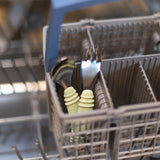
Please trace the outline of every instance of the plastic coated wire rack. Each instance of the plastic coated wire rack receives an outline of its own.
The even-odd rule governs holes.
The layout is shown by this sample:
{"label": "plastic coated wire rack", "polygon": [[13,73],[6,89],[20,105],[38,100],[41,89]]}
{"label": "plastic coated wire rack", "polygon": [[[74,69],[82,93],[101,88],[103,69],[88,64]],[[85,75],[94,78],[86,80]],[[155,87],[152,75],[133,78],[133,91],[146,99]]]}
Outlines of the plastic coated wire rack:
{"label": "plastic coated wire rack", "polygon": [[[90,39],[88,33],[91,35],[92,40],[91,44],[104,48],[104,59],[102,63],[100,74],[94,89],[95,101],[95,106],[94,110],[86,113],[68,114],[63,111],[65,107],[60,99],[64,95],[53,82],[51,78],[50,73],[46,73],[49,106],[50,128],[53,132],[55,137],[57,146],[61,159],[69,160],[74,159],[110,159],[117,160],[124,159],[141,160],[151,156],[160,154],[160,131],[159,127],[160,113],[160,104],[158,101],[160,97],[159,82],[160,84],[160,56],[159,52],[160,36],[160,27],[159,14],[151,16],[98,21],[90,20],[84,20],[78,23],[66,24],[62,25],[59,43],[59,51],[58,58],[65,56],[74,58],[76,62],[75,71],[72,79],[73,83],[72,85],[81,94],[80,66],[81,58],[80,54],[82,41],[86,38]],[[46,39],[47,27],[44,27],[44,39]],[[110,59],[113,57],[125,57],[121,58]],[[85,126],[85,130],[81,129]]]}
{"label": "plastic coated wire rack", "polygon": [[[42,60],[38,57],[33,57],[31,56],[25,57],[25,55],[20,54],[15,55],[0,55],[0,76],[1,74],[0,83],[0,91],[1,99],[9,96],[8,100],[13,97],[17,99],[17,97],[21,97],[21,101],[28,98],[30,106],[27,106],[27,108],[31,106],[31,111],[25,110],[25,105],[20,102],[21,105],[23,105],[23,110],[22,115],[15,116],[14,105],[13,103],[11,109],[13,113],[13,116],[6,116],[1,114],[0,122],[1,134],[1,142],[4,146],[1,149],[0,154],[4,159],[7,158],[2,156],[6,154],[10,157],[11,157],[10,153],[12,149],[7,147],[7,143],[11,144],[16,138],[16,144],[12,146],[13,150],[16,154],[19,160],[23,160],[53,159],[58,159],[58,155],[54,154],[55,155],[47,155],[43,148],[42,126],[41,127],[41,122],[48,119],[48,115],[40,111],[40,100],[44,94],[39,98],[39,94],[44,93],[45,91],[44,70],[44,66]],[[23,153],[20,152],[23,151],[28,157],[27,152],[27,145],[31,145],[28,141],[25,148],[21,146],[25,140],[31,138],[39,138],[35,142],[40,154],[38,157],[30,155],[30,158],[24,158],[23,157]],[[33,147],[33,152],[36,153],[34,147],[30,146],[31,150]],[[3,105],[2,103],[1,110],[4,113]],[[20,150],[15,146],[20,144]],[[20,113],[21,113],[20,105],[18,108]],[[28,133],[24,133],[24,130],[29,130],[26,132]],[[24,128],[23,124],[25,125],[25,129]],[[24,114],[23,112],[28,112]],[[25,101],[22,103],[26,103]],[[7,107],[7,103],[5,106]],[[31,132],[30,130],[34,130]]]}
{"label": "plastic coated wire rack", "polygon": [[[44,69],[42,61],[37,57],[31,57],[27,59],[27,58],[22,55],[18,54],[20,55],[12,55],[11,57],[7,56],[5,56],[1,57],[0,62],[0,71],[1,77],[0,84],[0,91],[1,95],[5,94],[23,92],[30,92],[36,90],[34,91],[39,91],[43,90],[40,85],[44,79]],[[19,91],[17,85],[18,85],[21,87],[22,91]]]}

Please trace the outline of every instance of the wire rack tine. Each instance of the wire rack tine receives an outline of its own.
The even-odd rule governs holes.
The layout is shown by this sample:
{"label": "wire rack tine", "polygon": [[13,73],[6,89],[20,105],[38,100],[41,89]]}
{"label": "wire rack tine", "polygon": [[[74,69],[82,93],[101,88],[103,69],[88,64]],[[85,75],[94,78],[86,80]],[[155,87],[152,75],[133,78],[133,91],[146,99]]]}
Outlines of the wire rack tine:
{"label": "wire rack tine", "polygon": [[13,145],[11,146],[14,151],[19,159],[19,160],[23,160],[23,159],[19,151],[16,146],[17,145]]}
{"label": "wire rack tine", "polygon": [[39,140],[37,139],[33,141],[35,142],[35,143],[38,148],[39,149],[42,156],[43,160],[48,160],[42,147],[40,144]]}

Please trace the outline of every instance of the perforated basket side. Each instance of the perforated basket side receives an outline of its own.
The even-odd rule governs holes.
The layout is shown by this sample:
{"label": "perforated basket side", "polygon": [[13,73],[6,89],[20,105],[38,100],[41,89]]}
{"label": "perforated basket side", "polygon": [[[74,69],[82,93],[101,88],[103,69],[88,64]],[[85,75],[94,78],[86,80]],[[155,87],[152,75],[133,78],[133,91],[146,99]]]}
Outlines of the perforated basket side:
{"label": "perforated basket side", "polygon": [[108,87],[106,85],[105,80],[103,76],[103,74],[100,70],[100,73],[101,79],[98,80],[95,86],[94,94],[95,96],[95,103],[98,109],[113,109],[113,104],[112,99],[109,92]]}
{"label": "perforated basket side", "polygon": [[152,19],[147,21],[143,21],[143,19],[140,21],[136,21],[136,17],[135,20],[132,20],[128,21],[124,19],[121,21],[115,22],[115,21],[108,23],[96,25],[95,27],[91,28],[91,32],[94,43],[102,48],[104,48],[105,52],[104,58],[131,56],[137,55],[158,53],[159,51],[158,46],[156,46],[156,42],[154,40],[154,34],[155,32],[159,35],[160,32],[159,27],[160,29],[158,20],[156,20]]}
{"label": "perforated basket side", "polygon": [[160,100],[160,55],[155,56],[157,55],[150,57],[146,57],[142,63],[143,66],[147,76],[151,85],[151,87],[152,87],[157,99]]}
{"label": "perforated basket side", "polygon": [[121,116],[117,117],[117,124],[114,128],[117,134],[116,141],[116,143],[112,151],[112,158],[120,160],[121,159],[133,159],[131,158],[141,159],[142,157],[160,153],[160,142],[159,133],[160,135],[159,126],[160,114],[159,103],[149,103],[147,104],[143,104],[128,106],[123,107],[120,109],[126,109],[126,111]]}
{"label": "perforated basket side", "polygon": [[94,44],[100,48],[104,48],[104,59],[109,58],[116,57],[120,57],[147,54],[154,54],[160,51],[158,46],[160,39],[159,14],[141,17],[127,18],[118,19],[104,20],[100,20],[96,21],[94,20],[82,21],[75,23],[63,24],[61,28],[61,32],[59,42],[59,51],[58,56],[59,58],[65,56],[73,57],[77,62],[81,61],[81,56],[80,58],[79,52],[81,48],[80,44],[84,38],[84,31],[86,27],[90,30],[93,41]]}
{"label": "perforated basket side", "polygon": [[113,99],[113,103],[116,108],[121,105],[125,105],[142,103],[156,101],[156,99],[145,74],[144,72],[141,64],[133,60],[135,59],[123,59],[121,60],[104,62],[102,65],[102,72],[104,76],[112,98]]}
{"label": "perforated basket side", "polygon": [[[155,66],[156,62],[159,64],[158,60],[160,55],[154,55],[134,57],[122,58],[118,59],[106,60],[102,63],[102,71],[111,92],[111,96],[116,96],[113,94],[117,94],[118,91],[120,91],[118,95],[124,93],[126,93],[127,96],[129,92],[131,99],[130,103],[137,101],[137,105],[131,106],[133,105],[127,105],[124,107],[119,106],[119,108],[126,109],[125,113],[120,117],[115,117],[112,123],[112,127],[116,129],[111,133],[115,135],[114,138],[114,143],[111,147],[113,159],[131,159],[136,157],[139,158],[152,154],[156,154],[160,153],[159,144],[156,140],[159,134],[159,111],[158,104],[155,97],[154,92],[158,90],[158,86],[156,89],[152,90],[152,84],[150,84],[151,79],[147,79],[153,77],[149,74],[156,74],[156,72],[150,72],[150,68],[152,71]],[[125,90],[115,90],[118,88],[116,85],[120,87],[125,88]],[[156,102],[154,103],[138,104],[143,102]],[[115,104],[117,99],[113,97],[113,103]],[[133,80],[128,79],[128,75]],[[128,93],[127,89],[131,89]],[[122,98],[125,98],[124,94]],[[119,85],[121,83],[124,85]],[[114,87],[116,88],[114,91]],[[130,85],[126,84],[129,83]]]}
{"label": "perforated basket side", "polygon": [[48,107],[49,121],[50,129],[54,134],[57,148],[59,152],[61,159],[62,157],[62,147],[61,145],[62,141],[61,143],[62,135],[62,115],[61,117],[60,112],[62,112],[60,107],[59,107],[60,105],[59,100],[57,94],[55,90],[55,85],[52,81],[50,77],[50,74],[48,73],[46,73],[46,79],[48,95]]}
{"label": "perforated basket side", "polygon": [[[105,119],[103,115],[107,115],[106,114],[106,111],[99,108],[95,106],[95,110],[93,111],[88,112],[80,114],[68,114],[63,112],[61,104],[59,100],[58,95],[56,92],[55,84],[53,83],[49,74],[47,72],[46,77],[48,85],[49,99],[49,111],[51,130],[54,134],[56,141],[57,147],[61,157],[61,159],[77,159],[82,158],[87,159],[91,157],[93,158],[91,159],[98,159],[96,158],[106,159],[109,154],[108,155],[109,135],[109,131],[105,130],[107,129],[105,128],[110,126],[110,122],[107,117]],[[103,82],[100,75],[99,79],[99,83],[100,82],[102,86],[104,86]],[[110,108],[109,103],[105,103],[105,108]],[[103,95],[110,101],[110,100],[104,91]],[[99,100],[100,96],[95,94],[96,98]],[[99,101],[98,103],[99,106]]]}

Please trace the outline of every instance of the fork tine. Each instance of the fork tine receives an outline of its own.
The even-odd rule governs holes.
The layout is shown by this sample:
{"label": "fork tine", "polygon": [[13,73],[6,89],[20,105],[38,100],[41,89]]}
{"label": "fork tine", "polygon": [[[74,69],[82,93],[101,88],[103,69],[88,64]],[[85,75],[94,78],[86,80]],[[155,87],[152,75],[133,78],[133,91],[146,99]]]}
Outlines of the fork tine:
{"label": "fork tine", "polygon": [[89,51],[89,55],[90,57],[93,50],[93,47],[91,45]]}
{"label": "fork tine", "polygon": [[92,46],[92,52],[91,53],[90,60],[92,61],[96,60],[96,52],[93,48]]}
{"label": "fork tine", "polygon": [[102,61],[104,52],[104,48],[102,48],[100,56],[100,61]]}
{"label": "fork tine", "polygon": [[95,55],[96,55],[96,59],[97,63],[99,58],[97,57],[99,57],[98,53],[99,49],[99,45],[98,47],[97,45]]}
{"label": "fork tine", "polygon": [[100,52],[99,53],[98,55],[97,53],[97,59],[96,60],[97,62],[101,62],[103,58],[104,50],[104,48],[102,48]]}

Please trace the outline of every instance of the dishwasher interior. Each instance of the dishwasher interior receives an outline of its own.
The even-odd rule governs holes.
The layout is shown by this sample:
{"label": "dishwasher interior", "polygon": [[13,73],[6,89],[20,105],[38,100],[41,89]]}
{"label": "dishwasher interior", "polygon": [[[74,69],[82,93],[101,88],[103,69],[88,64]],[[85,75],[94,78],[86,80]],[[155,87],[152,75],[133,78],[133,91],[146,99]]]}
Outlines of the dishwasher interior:
{"label": "dishwasher interior", "polygon": [[[8,48],[4,48],[0,51],[3,53],[0,57],[0,76],[1,74],[0,83],[0,159],[6,160],[15,159],[23,159],[29,160],[48,159],[59,159],[59,155],[56,146],[56,140],[54,140],[53,134],[49,131],[49,127],[47,107],[47,99],[46,86],[43,61],[42,56],[42,46],[42,42],[36,41],[41,38],[38,31],[36,39],[27,33],[23,34],[18,30],[26,30],[30,32],[30,28],[24,28],[27,26],[17,26],[7,25],[8,21],[1,29],[2,31],[0,36],[1,40],[1,44],[7,44]],[[122,48],[120,54],[116,54],[119,49],[115,47],[120,41],[114,37],[113,37],[114,43],[111,42],[107,45],[113,48],[106,48],[106,50],[109,54],[104,56],[105,59],[126,56],[131,56],[154,53],[159,53],[158,42],[156,47],[154,49],[152,42],[146,49],[145,37],[147,34],[148,30],[154,26],[153,31],[157,30],[158,24],[147,23],[148,27],[146,30],[146,25],[145,23],[141,25],[142,37],[138,37],[139,42],[142,42],[142,46],[136,54],[131,50],[127,53],[123,54],[129,48],[134,46],[135,42],[129,46],[125,46],[125,37],[123,45],[127,48]],[[94,38],[94,43],[102,47],[105,46],[106,42],[105,34],[109,30],[111,38],[114,34],[112,34],[113,28],[116,30],[121,30],[116,26],[112,26],[106,30],[102,27],[101,29],[97,28],[91,30],[91,33]],[[71,50],[65,51],[64,48],[66,41],[64,38],[68,36],[68,34],[64,28],[61,45],[62,50],[59,53],[60,56],[64,54],[69,55]],[[132,10],[133,15],[135,13],[139,15],[147,14],[152,12],[147,12],[145,7],[141,4],[136,11]],[[117,97],[114,87],[112,91],[112,85],[111,81],[115,77],[111,75],[108,86],[107,86],[113,95],[113,102]],[[26,4],[25,12],[21,12],[23,16],[18,21],[22,23],[25,16],[33,1],[31,1]],[[10,8],[10,16],[7,17],[9,22],[11,17],[10,17],[15,10],[17,5],[13,3]],[[72,38],[73,45],[77,43],[82,39],[81,35],[74,34],[73,38],[77,38],[75,42]],[[34,20],[38,17],[31,16],[30,23],[35,30],[37,30]],[[121,11],[121,16],[128,16],[130,10],[128,11],[124,11],[122,6]],[[37,0],[36,4],[40,4],[48,7],[48,2],[46,3]],[[23,37],[23,40],[17,41],[15,35],[19,37]],[[138,2],[132,1],[131,4],[139,6]],[[77,47],[74,51],[76,55],[80,48]],[[124,26],[123,30],[127,30],[131,26]],[[119,15],[116,12],[114,15],[108,14],[112,17]],[[24,8],[24,5],[20,4],[18,8]],[[150,10],[154,10],[154,6],[150,6]],[[83,12],[79,12],[79,14],[81,18]],[[37,21],[37,25],[39,24],[43,20]],[[102,31],[104,36],[100,38]],[[118,104],[114,103],[115,107],[119,105],[118,101]],[[156,100],[151,96],[152,101]],[[42,14],[41,9],[38,13]],[[68,14],[69,20],[72,19]],[[35,16],[37,13],[32,12]],[[129,2],[125,3],[129,6]],[[42,13],[46,16],[46,12]],[[157,157],[149,157],[151,159]],[[154,37],[151,38],[154,42]],[[152,73],[148,72],[149,76]],[[154,85],[153,89],[157,87]],[[155,93],[156,96],[160,94]],[[87,12],[83,15],[86,16]],[[68,23],[67,19],[64,20]],[[146,3],[150,3],[147,0]],[[150,35],[154,35],[151,32]],[[155,37],[157,36],[155,32]],[[6,5],[4,1],[4,5]],[[101,41],[97,40],[101,39]],[[136,66],[136,70],[138,70]],[[100,82],[104,80],[100,80]]]}

